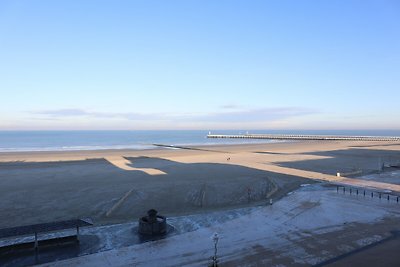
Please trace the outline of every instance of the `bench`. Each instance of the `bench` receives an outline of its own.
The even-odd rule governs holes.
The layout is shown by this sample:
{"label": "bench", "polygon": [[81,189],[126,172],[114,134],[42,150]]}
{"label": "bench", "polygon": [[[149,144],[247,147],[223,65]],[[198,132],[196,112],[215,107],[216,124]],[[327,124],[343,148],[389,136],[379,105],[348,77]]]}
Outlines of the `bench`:
{"label": "bench", "polygon": [[[26,239],[27,238],[22,239],[18,242],[13,242],[12,244],[0,245],[0,251],[29,248],[34,248],[37,253],[39,245],[48,245],[55,241],[59,242],[62,241],[75,241],[79,242],[79,228],[93,225],[93,222],[89,219],[75,219],[73,220],[68,220],[22,226],[7,228],[0,229],[0,239],[11,238],[23,237],[30,236],[34,237],[34,241]],[[76,229],[76,234],[73,235],[63,236],[48,237],[39,241],[38,234],[43,233],[47,233],[59,231],[69,229]]]}

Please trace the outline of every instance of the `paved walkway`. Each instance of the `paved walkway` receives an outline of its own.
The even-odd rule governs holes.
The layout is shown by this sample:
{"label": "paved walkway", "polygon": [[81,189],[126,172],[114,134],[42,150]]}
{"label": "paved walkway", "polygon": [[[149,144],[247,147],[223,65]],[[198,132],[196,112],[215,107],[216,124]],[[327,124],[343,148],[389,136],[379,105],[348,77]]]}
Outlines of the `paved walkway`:
{"label": "paved walkway", "polygon": [[[224,212],[204,214],[202,219],[197,216],[195,221],[189,215],[183,219],[196,225],[203,220],[212,225],[165,239],[126,247],[42,265],[60,267],[81,266],[206,266],[211,263],[210,258],[213,254],[213,242],[211,238],[216,231],[219,235],[218,254],[222,266],[247,266],[249,261],[258,266],[292,265],[299,266],[309,266],[346,254],[370,244],[383,240],[389,236],[391,230],[397,227],[400,214],[399,204],[383,202],[376,199],[364,199],[336,193],[336,190],[324,188],[319,185],[312,185],[298,190],[270,206],[254,208],[249,208],[249,212],[244,212],[242,216],[221,222],[216,215]],[[171,218],[172,223],[177,219]]]}

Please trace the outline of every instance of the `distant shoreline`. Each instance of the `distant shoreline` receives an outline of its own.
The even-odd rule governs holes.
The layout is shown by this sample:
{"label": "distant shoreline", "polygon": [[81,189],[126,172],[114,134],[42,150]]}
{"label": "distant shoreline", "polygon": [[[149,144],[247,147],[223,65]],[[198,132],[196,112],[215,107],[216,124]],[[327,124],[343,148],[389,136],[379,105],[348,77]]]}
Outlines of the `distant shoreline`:
{"label": "distant shoreline", "polygon": [[183,145],[172,145],[156,144],[152,145],[151,144],[152,148],[144,149],[140,149],[124,148],[116,149],[108,148],[102,149],[58,150],[41,150],[19,151],[0,151],[0,162],[2,156],[5,157],[9,155],[17,156],[32,155],[78,155],[85,154],[89,155],[96,154],[119,154],[132,153],[136,154],[145,153],[157,154],[159,152],[163,152],[173,153],[179,151],[184,151],[197,150],[202,151],[206,147],[208,151],[227,148],[241,148],[246,149],[249,147],[257,147],[259,146],[288,143],[299,143],[303,141],[298,141],[294,142],[290,141],[291,142],[275,142],[253,143],[224,144],[205,144]]}
{"label": "distant shoreline", "polygon": [[[184,130],[170,131],[145,130],[141,131],[0,131],[0,153],[12,153],[19,152],[26,153],[30,152],[73,151],[121,150],[127,149],[140,151],[158,149],[152,144],[160,144],[174,146],[190,147],[251,144],[266,144],[276,142],[284,142],[288,140],[250,139],[208,139],[207,136],[210,132],[205,130]],[[388,130],[299,130],[212,130],[210,134],[227,135],[240,135],[246,133],[253,135],[327,135],[366,136],[400,136],[400,131]]]}
{"label": "distant shoreline", "polygon": [[168,144],[144,144],[126,145],[104,146],[84,146],[70,147],[60,148],[56,147],[52,148],[8,148],[6,149],[0,148],[0,154],[7,153],[20,153],[43,152],[58,152],[91,151],[122,151],[126,150],[139,151],[153,150],[162,149],[162,148],[166,149],[171,148],[182,149],[196,147],[230,146],[259,144],[281,143],[289,141],[264,140],[260,140],[256,142],[249,142],[245,141],[239,142],[231,142],[223,143],[225,142],[218,143],[212,142],[208,143]]}
{"label": "distant shoreline", "polygon": [[400,142],[386,142],[344,141],[302,140],[304,141],[294,141],[255,143],[222,144],[190,145],[190,149],[181,149],[182,145],[177,147],[168,145],[170,147],[162,146],[154,146],[150,149],[130,149],[128,148],[114,149],[68,150],[40,151],[14,151],[0,152],[0,162],[19,161],[52,161],[79,160],[108,157],[106,156],[122,156],[143,155],[155,157],[167,155],[183,155],[202,152],[211,152],[230,153],[233,151],[251,151],[255,152],[269,150],[269,153],[274,154],[274,151],[291,150],[303,149],[305,147],[314,147],[318,150],[322,147],[331,147],[335,149],[339,147],[353,147],[396,146],[400,146]]}

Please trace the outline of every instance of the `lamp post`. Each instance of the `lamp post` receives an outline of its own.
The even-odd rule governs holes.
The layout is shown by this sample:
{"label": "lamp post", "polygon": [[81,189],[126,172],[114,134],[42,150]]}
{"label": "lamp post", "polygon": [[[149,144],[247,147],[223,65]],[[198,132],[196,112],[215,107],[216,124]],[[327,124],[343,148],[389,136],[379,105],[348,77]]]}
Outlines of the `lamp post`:
{"label": "lamp post", "polygon": [[212,257],[213,262],[212,266],[215,267],[219,266],[218,265],[217,254],[217,246],[219,239],[219,237],[217,233],[213,233],[215,234],[213,235],[212,239],[214,243],[214,254],[213,259]]}

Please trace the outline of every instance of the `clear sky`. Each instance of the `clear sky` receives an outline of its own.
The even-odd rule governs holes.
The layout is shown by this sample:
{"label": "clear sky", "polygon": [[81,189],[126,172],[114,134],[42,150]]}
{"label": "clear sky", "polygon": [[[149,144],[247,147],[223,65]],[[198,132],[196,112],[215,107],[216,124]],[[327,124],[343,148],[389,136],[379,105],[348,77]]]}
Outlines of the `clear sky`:
{"label": "clear sky", "polygon": [[350,1],[304,1],[206,0],[158,1],[36,1],[0,0],[0,129],[4,130],[171,129],[400,129],[400,1]]}

